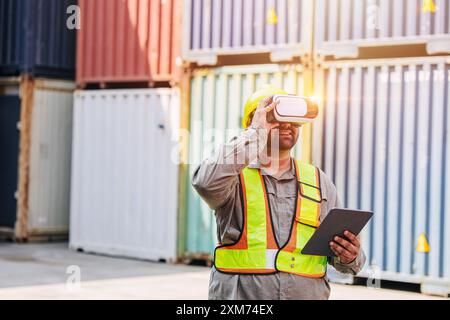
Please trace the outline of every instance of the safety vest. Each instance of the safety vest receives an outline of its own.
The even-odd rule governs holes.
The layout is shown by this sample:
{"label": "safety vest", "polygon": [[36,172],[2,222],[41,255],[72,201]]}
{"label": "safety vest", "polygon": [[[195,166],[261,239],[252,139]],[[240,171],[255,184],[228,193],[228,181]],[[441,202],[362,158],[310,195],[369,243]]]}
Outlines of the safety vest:
{"label": "safety vest", "polygon": [[260,170],[248,168],[244,169],[240,175],[240,180],[244,206],[243,215],[243,228],[239,238],[236,243],[229,245],[219,245],[216,249],[214,255],[214,266],[220,272],[236,274],[271,274],[279,272],[284,272],[301,276],[318,278],[324,276],[326,272],[327,258],[322,256],[303,255],[301,251],[320,223],[320,204],[322,200],[319,171],[316,167],[294,160],[298,190],[296,198],[295,216],[292,223],[289,239],[285,245],[280,248],[273,233],[273,225],[266,187]]}

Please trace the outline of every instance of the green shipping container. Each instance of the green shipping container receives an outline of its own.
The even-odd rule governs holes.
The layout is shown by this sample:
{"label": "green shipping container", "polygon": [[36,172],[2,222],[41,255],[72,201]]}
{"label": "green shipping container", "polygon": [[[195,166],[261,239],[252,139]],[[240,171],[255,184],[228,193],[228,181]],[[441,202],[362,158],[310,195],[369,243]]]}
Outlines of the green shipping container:
{"label": "green shipping container", "polygon": [[[180,212],[185,215],[186,226],[187,230],[178,234],[184,239],[180,239],[184,258],[204,259],[210,258],[217,243],[215,217],[212,211],[201,199],[191,185],[192,176],[198,165],[220,145],[240,132],[243,109],[246,100],[255,89],[264,84],[271,83],[283,88],[293,94],[304,94],[304,81],[301,65],[270,65],[235,66],[212,69],[201,69],[193,71],[192,77],[190,81],[190,131],[188,177],[185,188],[186,196],[186,202]],[[300,159],[302,150],[306,150],[300,139],[295,152],[295,157]]]}

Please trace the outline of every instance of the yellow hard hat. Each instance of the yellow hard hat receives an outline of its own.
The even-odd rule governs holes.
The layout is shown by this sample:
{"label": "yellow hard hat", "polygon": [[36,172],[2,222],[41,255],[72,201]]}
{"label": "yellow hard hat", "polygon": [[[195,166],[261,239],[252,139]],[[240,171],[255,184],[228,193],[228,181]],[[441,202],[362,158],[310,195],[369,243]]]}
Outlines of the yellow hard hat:
{"label": "yellow hard hat", "polygon": [[262,86],[249,97],[244,107],[244,113],[242,121],[242,125],[245,130],[248,127],[247,124],[249,118],[253,111],[256,110],[260,102],[261,101],[266,98],[278,94],[288,94],[285,90],[279,88],[271,84],[267,84]]}

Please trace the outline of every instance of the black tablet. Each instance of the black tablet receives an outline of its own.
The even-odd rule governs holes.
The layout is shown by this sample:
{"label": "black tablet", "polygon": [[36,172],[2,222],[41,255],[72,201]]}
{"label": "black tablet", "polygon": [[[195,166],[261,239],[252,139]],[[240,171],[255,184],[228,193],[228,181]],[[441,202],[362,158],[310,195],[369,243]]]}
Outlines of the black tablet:
{"label": "black tablet", "polygon": [[351,232],[356,235],[358,235],[374,214],[372,212],[355,210],[341,209],[336,209],[331,210],[302,250],[302,254],[334,257],[335,255],[331,249],[329,243],[332,242],[335,236],[339,236],[345,238],[344,233],[346,230]]}

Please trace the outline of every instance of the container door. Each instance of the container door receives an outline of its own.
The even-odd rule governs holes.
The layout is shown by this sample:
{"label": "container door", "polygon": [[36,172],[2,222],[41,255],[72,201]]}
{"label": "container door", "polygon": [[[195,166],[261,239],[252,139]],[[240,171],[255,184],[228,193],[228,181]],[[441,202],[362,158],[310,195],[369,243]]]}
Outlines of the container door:
{"label": "container door", "polygon": [[28,196],[28,216],[27,227],[30,233],[42,235],[62,234],[64,235],[68,232],[69,224],[70,169],[72,130],[73,96],[74,82],[62,81],[39,80],[36,84],[36,89],[34,93],[34,102],[32,116],[29,177]]}
{"label": "container door", "polygon": [[4,227],[9,228],[14,228],[16,217],[16,204],[15,193],[17,189],[18,177],[18,164],[19,142],[19,132],[17,125],[20,119],[20,100],[18,96],[0,96],[0,158],[0,228]]}

